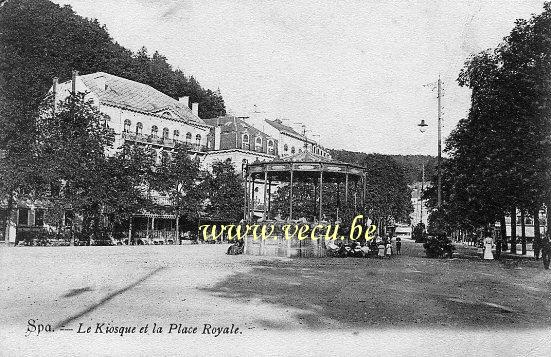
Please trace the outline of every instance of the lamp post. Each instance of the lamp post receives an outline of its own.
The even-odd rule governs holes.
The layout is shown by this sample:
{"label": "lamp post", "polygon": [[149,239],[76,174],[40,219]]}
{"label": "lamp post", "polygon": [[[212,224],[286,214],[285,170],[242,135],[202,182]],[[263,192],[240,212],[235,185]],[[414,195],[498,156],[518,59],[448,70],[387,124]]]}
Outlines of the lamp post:
{"label": "lamp post", "polygon": [[[422,166],[422,180],[421,184],[420,203],[421,207],[420,208],[420,222],[423,223],[423,197],[422,197],[424,190],[425,170],[425,165],[423,161]],[[425,133],[428,125],[426,124],[424,120],[421,120],[420,124],[418,124],[420,132],[423,134]]]}

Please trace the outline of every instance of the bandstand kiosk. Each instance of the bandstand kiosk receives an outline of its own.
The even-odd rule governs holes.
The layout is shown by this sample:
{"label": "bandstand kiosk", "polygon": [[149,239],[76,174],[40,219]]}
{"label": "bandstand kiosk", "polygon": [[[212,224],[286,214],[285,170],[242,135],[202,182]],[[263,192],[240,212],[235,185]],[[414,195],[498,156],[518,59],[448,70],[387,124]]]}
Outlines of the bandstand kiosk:
{"label": "bandstand kiosk", "polygon": [[[341,201],[345,207],[363,208],[365,206],[366,186],[365,168],[355,165],[339,161],[305,151],[287,158],[269,162],[257,162],[248,164],[244,167],[245,181],[245,197],[244,222],[248,224],[256,224],[269,226],[275,225],[274,237],[266,240],[256,239],[251,235],[247,235],[244,239],[244,254],[292,257],[325,257],[326,247],[325,239],[285,239],[282,229],[284,225],[290,224],[309,225],[311,229],[316,225],[326,225],[336,223],[326,219],[324,212],[324,185],[331,184],[336,185],[337,192],[341,193],[341,185],[344,185],[344,197]],[[312,185],[316,194],[314,201],[316,217],[296,217],[293,212],[293,201],[294,191],[296,183],[308,183]],[[289,185],[289,199],[287,212],[282,212],[286,218],[270,217],[270,208],[273,185],[281,187],[285,184]],[[259,184],[262,188],[263,212],[258,219],[254,215],[255,189]],[[353,188],[355,193],[354,197],[350,197],[349,192]]]}

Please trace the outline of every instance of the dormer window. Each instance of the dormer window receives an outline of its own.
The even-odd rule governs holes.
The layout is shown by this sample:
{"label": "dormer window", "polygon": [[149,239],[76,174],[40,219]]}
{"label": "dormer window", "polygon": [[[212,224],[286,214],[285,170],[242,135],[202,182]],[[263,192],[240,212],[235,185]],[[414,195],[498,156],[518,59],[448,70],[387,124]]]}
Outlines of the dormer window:
{"label": "dormer window", "polygon": [[255,140],[255,151],[262,151],[262,139],[261,137],[257,137]]}
{"label": "dormer window", "polygon": [[199,134],[197,134],[195,138],[197,148],[199,148],[201,143],[201,135]]}
{"label": "dormer window", "polygon": [[131,122],[129,119],[126,119],[124,122],[123,132],[127,133],[130,132]]}
{"label": "dormer window", "polygon": [[242,149],[247,150],[250,148],[249,135],[247,134],[243,134],[242,137]]}

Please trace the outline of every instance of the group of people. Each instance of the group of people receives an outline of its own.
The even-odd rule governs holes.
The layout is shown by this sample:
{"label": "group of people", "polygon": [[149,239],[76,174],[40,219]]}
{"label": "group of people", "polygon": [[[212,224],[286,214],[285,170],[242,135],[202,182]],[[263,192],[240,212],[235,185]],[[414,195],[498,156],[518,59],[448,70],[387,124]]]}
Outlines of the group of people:
{"label": "group of people", "polygon": [[[384,236],[377,244],[378,254],[376,255],[380,258],[390,258],[393,253],[392,244],[392,239],[393,238]],[[400,237],[396,237],[395,241],[396,249],[396,254],[399,255],[401,254],[401,239]]]}
{"label": "group of people", "polygon": [[359,257],[376,256],[380,258],[390,258],[394,252],[394,254],[401,254],[401,240],[398,236],[395,240],[395,250],[393,249],[392,242],[392,238],[385,236],[380,239],[376,239],[369,241],[355,241],[350,243],[346,243],[338,241],[329,241],[326,243],[326,247],[330,256],[345,257]]}
{"label": "group of people", "polygon": [[[543,261],[544,269],[549,269],[551,260],[551,248],[550,233],[548,232],[546,236],[542,237],[541,243],[534,241],[533,246],[535,260],[540,260],[540,254]],[[484,260],[490,260],[494,259],[494,254],[493,256],[492,250],[495,246],[493,238],[488,234],[484,239],[482,243],[481,252]]]}

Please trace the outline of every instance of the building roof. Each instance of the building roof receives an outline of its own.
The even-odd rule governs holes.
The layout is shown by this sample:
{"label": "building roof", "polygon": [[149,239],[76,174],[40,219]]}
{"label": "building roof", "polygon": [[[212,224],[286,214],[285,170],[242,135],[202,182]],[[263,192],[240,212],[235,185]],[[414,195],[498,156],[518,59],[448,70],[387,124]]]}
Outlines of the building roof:
{"label": "building roof", "polygon": [[283,124],[281,120],[277,119],[273,120],[265,119],[266,122],[277,130],[302,139],[303,141],[304,137],[304,136],[296,131],[291,127]]}
{"label": "building roof", "polygon": [[318,162],[325,163],[342,164],[346,164],[352,166],[357,166],[350,164],[344,162],[333,159],[332,158],[316,154],[309,151],[304,151],[293,155],[281,158],[276,161],[287,162]]}
{"label": "building roof", "polygon": [[192,113],[191,109],[185,104],[159,91],[148,85],[113,75],[103,72],[98,72],[90,74],[78,76],[89,90],[96,94],[102,103],[130,109],[151,114],[161,114],[162,111],[169,110],[176,114],[178,118],[184,121],[204,124],[204,121]]}
{"label": "building roof", "polygon": [[223,117],[213,118],[204,120],[206,124],[213,126],[222,126],[221,132],[224,133],[231,132],[235,131],[235,127],[237,126],[237,130],[242,133],[246,131],[249,135],[256,136],[263,136],[274,139],[271,136],[259,130],[245,121],[241,117],[225,116]]}

